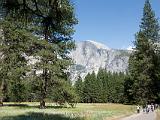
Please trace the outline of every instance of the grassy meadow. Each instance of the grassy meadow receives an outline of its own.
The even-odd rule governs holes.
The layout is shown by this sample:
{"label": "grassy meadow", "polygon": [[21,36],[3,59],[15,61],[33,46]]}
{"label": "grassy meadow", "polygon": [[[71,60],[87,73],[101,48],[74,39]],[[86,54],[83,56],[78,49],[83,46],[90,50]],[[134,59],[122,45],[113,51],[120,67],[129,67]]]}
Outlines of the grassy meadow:
{"label": "grassy meadow", "polygon": [[45,109],[39,109],[38,106],[39,103],[23,103],[15,105],[13,104],[15,103],[3,103],[6,105],[2,107],[0,107],[0,120],[105,120],[116,119],[116,118],[129,115],[135,112],[135,106],[126,105],[116,104],[77,104],[76,108],[62,108],[58,106],[56,106],[56,104],[47,103],[47,106],[49,106]]}

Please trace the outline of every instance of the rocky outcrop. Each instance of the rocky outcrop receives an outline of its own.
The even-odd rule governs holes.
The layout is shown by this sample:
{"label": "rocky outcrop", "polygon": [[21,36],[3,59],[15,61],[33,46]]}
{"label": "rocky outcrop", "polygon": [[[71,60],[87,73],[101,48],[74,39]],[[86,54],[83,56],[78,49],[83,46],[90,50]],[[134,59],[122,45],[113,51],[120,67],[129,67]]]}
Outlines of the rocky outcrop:
{"label": "rocky outcrop", "polygon": [[76,80],[77,76],[79,75],[83,78],[88,74],[86,73],[90,73],[93,71],[98,72],[99,68],[103,68],[109,71],[114,72],[126,72],[126,71],[128,67],[128,61],[131,51],[125,50],[121,50],[111,49],[104,45],[93,41],[83,41],[76,44],[76,50],[72,51],[70,55],[70,56],[73,60],[75,64],[75,65],[72,66],[70,70],[71,74],[71,78],[72,80]]}

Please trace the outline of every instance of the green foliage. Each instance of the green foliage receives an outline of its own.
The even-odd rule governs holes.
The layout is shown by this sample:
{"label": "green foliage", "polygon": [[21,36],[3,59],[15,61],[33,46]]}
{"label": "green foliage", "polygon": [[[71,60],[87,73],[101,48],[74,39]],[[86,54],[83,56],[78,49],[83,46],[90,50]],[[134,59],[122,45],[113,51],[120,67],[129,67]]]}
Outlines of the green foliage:
{"label": "green foliage", "polygon": [[[1,8],[4,11],[1,11],[2,19],[2,27],[3,35],[0,43],[2,43],[0,50],[3,54],[4,57],[1,63],[2,64],[3,72],[1,72],[2,80],[7,82],[8,92],[13,101],[23,101],[26,97],[22,95],[28,95],[27,99],[32,99],[30,100],[39,99],[41,108],[45,108],[45,100],[48,96],[49,91],[51,91],[54,86],[61,81],[67,80],[68,76],[67,69],[71,65],[72,61],[67,54],[75,47],[74,42],[71,37],[74,32],[73,25],[77,24],[77,20],[74,14],[74,8],[70,1],[71,0],[65,0],[61,1],[57,0],[52,1],[40,0],[18,0],[14,1],[10,0],[4,0],[1,4]],[[67,95],[69,96],[65,97],[67,102],[72,102],[73,96],[74,96],[69,88],[70,87],[66,87]],[[32,57],[39,61],[34,64],[28,64],[29,59],[26,57]],[[32,93],[30,95],[25,92],[25,90]],[[36,72],[41,71],[39,74]]]}
{"label": "green foliage", "polygon": [[157,87],[153,85],[155,85],[154,82],[158,79],[156,73],[157,72],[156,55],[154,49],[151,44],[151,43],[141,31],[137,36],[136,46],[136,50],[133,54],[130,59],[129,65],[130,75],[132,76],[131,80],[132,79],[134,83],[133,82],[132,91],[134,96],[136,100],[136,102],[140,102],[140,103],[144,102],[145,103],[150,101],[154,101],[156,96],[157,90],[154,88]]}
{"label": "green foliage", "polygon": [[[143,16],[142,21],[140,27],[140,32],[137,33],[136,38],[135,45],[136,47],[133,53],[130,57],[129,62],[129,69],[130,79],[125,83],[128,85],[126,88],[128,87],[128,90],[126,89],[130,98],[134,97],[133,101],[140,104],[145,104],[148,102],[157,102],[159,91],[160,85],[159,87],[160,82],[159,71],[159,60],[157,52],[156,44],[159,39],[159,25],[154,13],[151,7],[149,0],[146,0],[144,7]],[[128,82],[130,82],[131,83],[126,83]]]}
{"label": "green foliage", "polygon": [[67,103],[72,107],[76,107],[75,106],[78,101],[78,98],[76,93],[75,90],[70,83],[66,81],[63,81],[60,83],[51,90],[51,94],[50,92],[49,95],[53,101],[62,106],[66,105],[64,104]]}
{"label": "green foliage", "polygon": [[5,12],[2,12],[3,16],[11,16],[16,22],[19,21],[23,21],[23,25],[25,25],[31,23],[33,23],[28,27],[32,28],[34,28],[30,30],[35,33],[33,34],[37,34],[44,37],[49,41],[52,42],[56,42],[66,40],[71,40],[71,36],[74,32],[73,27],[73,25],[77,24],[77,19],[75,18],[74,9],[74,8],[70,0],[24,0],[4,0],[2,4],[1,2],[2,8]]}
{"label": "green foliage", "polygon": [[132,104],[136,101],[135,100],[132,93],[133,80],[132,80],[130,75],[128,74],[127,74],[124,81],[124,103],[127,104]]}
{"label": "green foliage", "polygon": [[79,97],[79,101],[77,102],[83,102],[83,90],[84,88],[82,78],[79,76],[77,80],[74,85],[75,89],[76,92]]}
{"label": "green foliage", "polygon": [[124,101],[123,94],[124,96],[124,86],[125,74],[123,73],[110,73],[109,71],[108,76],[108,81],[106,83],[108,89],[106,90],[108,91],[107,94],[107,101],[113,103],[123,103]]}
{"label": "green foliage", "polygon": [[159,26],[158,19],[155,18],[155,14],[153,10],[152,9],[150,2],[150,0],[146,0],[145,3],[143,11],[143,15],[142,20],[140,27],[140,31],[143,31],[145,36],[147,36],[145,37],[153,42],[155,42],[159,41],[159,32],[160,28]]}
{"label": "green foliage", "polygon": [[99,87],[98,89],[99,86],[97,85],[97,81],[95,73],[93,72],[92,74],[88,74],[85,79],[84,82],[84,92],[83,90],[84,98],[84,102],[91,103],[97,103],[98,101],[98,95],[99,95],[98,91]]}
{"label": "green foliage", "polygon": [[21,98],[24,98],[26,90],[24,84],[26,76],[27,71],[29,70],[27,66],[27,61],[23,55],[25,53],[27,54],[26,50],[27,51],[29,50],[29,46],[30,42],[34,39],[33,35],[27,32],[26,30],[22,29],[17,29],[17,26],[13,24],[6,20],[7,21],[1,21],[1,23],[0,24],[3,31],[2,30],[2,35],[0,41],[0,50],[2,55],[0,63],[1,69],[0,75],[1,77],[2,89],[3,99],[7,101],[12,98],[13,101],[21,101],[25,100]]}
{"label": "green foliage", "polygon": [[128,100],[125,100],[124,91],[124,84],[126,77],[127,76],[123,73],[114,73],[108,72],[104,69],[102,69],[100,68],[97,75],[95,75],[94,71],[91,75],[89,72],[82,83],[82,81],[81,79],[77,80],[74,86],[77,92],[80,97],[80,102],[91,103],[108,103],[106,102],[113,103],[123,103]]}

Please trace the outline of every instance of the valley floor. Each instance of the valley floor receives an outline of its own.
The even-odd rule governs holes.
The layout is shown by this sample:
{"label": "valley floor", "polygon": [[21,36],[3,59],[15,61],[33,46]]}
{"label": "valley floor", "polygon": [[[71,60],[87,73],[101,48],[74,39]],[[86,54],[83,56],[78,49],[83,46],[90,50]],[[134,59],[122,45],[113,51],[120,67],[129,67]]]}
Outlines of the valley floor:
{"label": "valley floor", "polygon": [[31,102],[33,103],[25,103],[17,104],[17,102],[15,106],[15,103],[3,103],[6,105],[2,107],[0,107],[0,120],[106,120],[115,119],[121,117],[128,116],[134,113],[136,109],[136,107],[135,106],[116,104],[82,104],[81,102],[79,105],[78,103],[76,108],[62,108],[53,103],[54,104],[48,103],[47,104],[48,107],[45,109],[39,109],[38,106],[39,103],[35,103]]}

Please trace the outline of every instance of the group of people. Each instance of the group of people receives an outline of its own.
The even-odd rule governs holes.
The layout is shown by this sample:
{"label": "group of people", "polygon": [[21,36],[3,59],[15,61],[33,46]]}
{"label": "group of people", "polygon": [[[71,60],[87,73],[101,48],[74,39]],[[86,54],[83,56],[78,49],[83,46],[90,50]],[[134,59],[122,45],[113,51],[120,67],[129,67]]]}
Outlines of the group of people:
{"label": "group of people", "polygon": [[[147,104],[142,106],[143,112],[146,113],[152,112],[157,109],[158,109],[159,105],[157,104],[150,103],[152,104]],[[137,113],[140,113],[141,108],[138,104],[137,107]]]}

